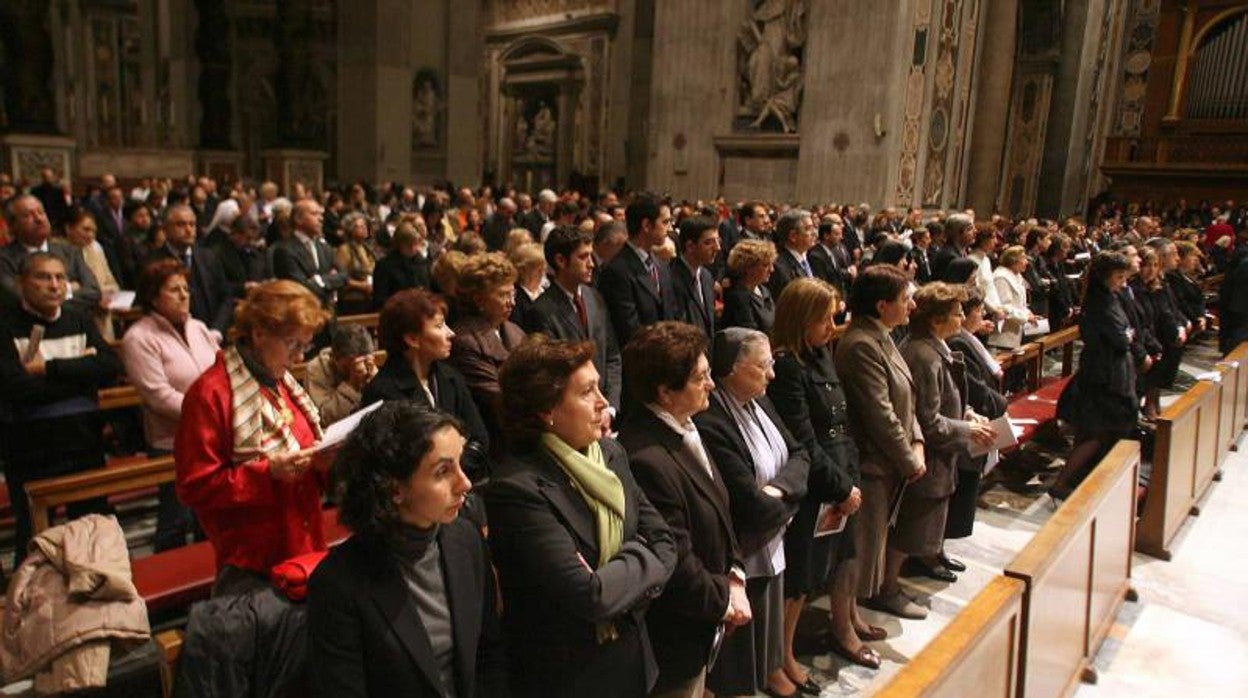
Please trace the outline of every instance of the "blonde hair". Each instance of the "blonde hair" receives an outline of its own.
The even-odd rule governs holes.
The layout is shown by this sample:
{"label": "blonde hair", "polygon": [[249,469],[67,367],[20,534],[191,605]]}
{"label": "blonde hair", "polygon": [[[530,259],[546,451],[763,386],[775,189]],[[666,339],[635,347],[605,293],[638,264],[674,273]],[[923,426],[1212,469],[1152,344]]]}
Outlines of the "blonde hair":
{"label": "blonde hair", "polygon": [[1011,268],[1022,259],[1026,259],[1026,251],[1024,247],[1020,245],[1013,245],[1006,248],[1001,254],[999,258],[999,266]]}
{"label": "blonde hair", "polygon": [[269,331],[286,334],[301,330],[316,332],[329,320],[330,314],[323,309],[318,299],[303,285],[287,280],[275,280],[262,283],[251,289],[242,303],[236,308],[234,322],[229,331],[229,338],[236,342],[248,342],[256,329],[263,328]]}
{"label": "blonde hair", "polygon": [[772,242],[763,240],[746,239],[738,242],[732,249],[728,256],[727,266],[731,274],[736,277],[742,277],[750,267],[765,266],[774,262],[777,257],[777,251],[775,246]]}
{"label": "blonde hair", "polygon": [[518,277],[516,269],[502,252],[490,252],[471,256],[466,262],[460,271],[456,288],[456,294],[462,300],[472,301],[478,295],[499,287],[514,285]]}
{"label": "blonde hair", "polygon": [[517,270],[518,275],[523,276],[538,268],[545,268],[546,262],[543,246],[535,243],[529,242],[517,246],[508,254],[509,260]]}
{"label": "blonde hair", "polygon": [[512,229],[508,232],[503,249],[504,253],[511,257],[513,252],[520,247],[534,242],[531,233],[525,228],[521,227],[517,227]]}
{"label": "blonde hair", "polygon": [[820,278],[800,277],[786,285],[776,303],[775,318],[770,337],[773,351],[785,349],[800,357],[807,349],[805,337],[807,329],[816,322],[822,322],[827,315],[835,312],[840,300],[840,292],[833,286]]}
{"label": "blonde hair", "polygon": [[458,250],[445,250],[436,260],[432,266],[430,272],[431,277],[443,293],[450,294],[455,291],[460,273],[468,259],[468,255]]}

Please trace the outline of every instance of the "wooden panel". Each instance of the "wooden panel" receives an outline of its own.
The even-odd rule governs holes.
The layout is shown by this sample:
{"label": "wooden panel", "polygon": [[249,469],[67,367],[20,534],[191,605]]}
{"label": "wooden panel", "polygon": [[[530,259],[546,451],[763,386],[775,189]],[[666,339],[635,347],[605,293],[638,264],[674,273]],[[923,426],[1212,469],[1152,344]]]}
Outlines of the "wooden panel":
{"label": "wooden panel", "polygon": [[174,460],[170,455],[126,465],[100,468],[28,483],[26,489],[30,506],[33,532],[39,534],[50,526],[49,512],[56,507],[68,503],[79,502],[96,497],[137,490],[173,482],[175,478]]}
{"label": "wooden panel", "polygon": [[970,602],[938,636],[896,674],[878,695],[890,697],[913,696],[948,696],[952,698],[969,695],[1006,698],[1013,698],[1022,620],[1022,600],[1024,584],[1019,580],[998,576]]}
{"label": "wooden panel", "polygon": [[[1212,481],[1220,460],[1221,446],[1219,435],[1220,409],[1221,403],[1220,397],[1221,387],[1219,383],[1207,383],[1199,410],[1195,466],[1192,483],[1191,497],[1193,502],[1203,496]],[[1200,385],[1192,390],[1200,389]]]}
{"label": "wooden panel", "polygon": [[[1198,427],[1198,410],[1192,410],[1184,415],[1172,425],[1169,446],[1165,452],[1168,475],[1164,491],[1157,491],[1150,482],[1150,500],[1154,494],[1163,495],[1165,506],[1163,547],[1168,547],[1170,541],[1189,513],[1191,497],[1191,484],[1194,480]],[[1157,469],[1156,462],[1153,471],[1155,476]]]}
{"label": "wooden panel", "polygon": [[1237,362],[1234,366],[1227,364],[1221,365],[1222,381],[1220,387],[1220,403],[1218,432],[1219,436],[1219,448],[1218,459],[1219,465],[1223,462],[1236,442],[1241,429],[1235,423],[1235,419],[1237,407],[1237,391],[1240,368]]}
{"label": "wooden panel", "polygon": [[1093,544],[1093,577],[1089,608],[1088,660],[1092,658],[1112,627],[1116,615],[1129,587],[1131,572],[1131,557],[1134,546],[1136,488],[1140,456],[1139,443],[1132,441],[1120,441],[1098,468],[1108,479],[1108,492],[1096,511]]}
{"label": "wooden panel", "polygon": [[[1087,591],[1090,583],[1091,525],[1088,521],[1062,550],[1058,550],[1041,577],[1031,578],[1027,601],[1023,659],[1024,665],[1021,679],[1023,694],[1027,698],[1045,698],[1069,695],[1078,679],[1086,649],[1088,600]],[[1016,576],[1007,568],[1007,575]]]}

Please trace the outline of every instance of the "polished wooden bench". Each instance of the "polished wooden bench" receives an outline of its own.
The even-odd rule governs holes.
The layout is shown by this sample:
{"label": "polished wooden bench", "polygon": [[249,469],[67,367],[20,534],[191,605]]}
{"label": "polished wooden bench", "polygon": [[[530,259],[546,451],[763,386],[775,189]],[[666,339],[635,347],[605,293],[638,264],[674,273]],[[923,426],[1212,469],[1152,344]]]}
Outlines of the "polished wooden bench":
{"label": "polished wooden bench", "polygon": [[162,484],[173,482],[175,477],[173,458],[169,456],[146,459],[30,482],[25,486],[30,507],[33,533],[37,535],[50,527],[51,513],[60,506],[93,498],[149,489]]}
{"label": "polished wooden bench", "polygon": [[998,575],[917,655],[904,666],[876,695],[886,698],[921,696],[957,698],[972,696],[979,698],[1013,698],[1017,695],[1025,584],[1019,580]]}
{"label": "polished wooden bench", "polygon": [[1006,568],[1005,575],[1024,582],[1023,625],[1018,680],[1019,695],[1034,698],[1070,695],[1079,680],[1096,682],[1092,660],[1111,628],[1122,601],[1136,599],[1130,583],[1135,520],[1136,490],[1140,458],[1139,442],[1121,440]]}

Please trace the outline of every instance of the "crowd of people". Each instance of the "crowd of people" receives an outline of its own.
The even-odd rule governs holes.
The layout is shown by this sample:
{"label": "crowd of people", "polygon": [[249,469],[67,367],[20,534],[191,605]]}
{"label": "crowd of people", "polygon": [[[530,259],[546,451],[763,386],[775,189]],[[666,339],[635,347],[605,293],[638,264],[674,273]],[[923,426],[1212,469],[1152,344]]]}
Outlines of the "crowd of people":
{"label": "crowd of people", "polygon": [[[24,483],[104,463],[97,389],[124,380],[140,394],[147,453],[175,457],[176,485],[161,490],[155,548],[161,551],[206,536],[217,555],[216,598],[265,588],[274,565],[329,547],[321,510],[331,500],[353,536],[325,556],[310,581],[307,610],[307,684],[316,695],[648,696],[817,695],[821,690],[793,651],[797,625],[808,600],[828,594],[827,648],[855,664],[877,669],[887,631],[866,621],[859,607],[921,620],[928,610],[899,583],[908,574],[954,584],[965,565],[945,553],[944,541],[971,535],[981,472],[998,456],[991,448],[1012,382],[986,343],[1015,329],[1079,324],[1083,346],[1078,373],[1060,400],[1059,414],[1076,429],[1074,449],[1049,495],[1065,499],[1113,443],[1157,416],[1160,392],[1173,385],[1185,345],[1211,327],[1199,279],[1215,271],[1227,274],[1218,310],[1224,347],[1248,337],[1248,220],[1231,202],[1212,218],[1109,214],[1093,224],[833,204],[804,208],[766,203],[683,202],[641,192],[597,196],[355,184],[340,192],[218,186],[210,177],[143,181],[128,192],[107,176],[78,199],[50,173],[27,194],[7,183],[0,275],[5,311],[0,347],[0,453],[17,522],[16,558],[21,561],[31,532]],[[317,448],[328,426],[378,402],[337,453]],[[339,317],[377,311],[376,337]],[[138,318],[121,331],[122,297],[132,290]],[[68,513],[105,510],[108,503],[92,500]]]}

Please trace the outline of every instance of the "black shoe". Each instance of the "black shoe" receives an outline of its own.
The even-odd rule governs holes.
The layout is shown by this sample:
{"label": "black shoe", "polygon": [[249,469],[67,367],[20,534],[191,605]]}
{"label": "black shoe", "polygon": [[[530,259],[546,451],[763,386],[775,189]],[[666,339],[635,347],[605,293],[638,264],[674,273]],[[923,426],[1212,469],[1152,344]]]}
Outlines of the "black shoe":
{"label": "black shoe", "polygon": [[911,557],[903,565],[902,575],[908,577],[925,577],[939,581],[953,583],[957,581],[957,576],[947,567],[943,564],[929,565],[919,558]]}
{"label": "black shoe", "polygon": [[819,696],[822,692],[822,688],[814,682],[813,678],[808,676],[807,680],[803,683],[798,683],[790,678],[797,687],[798,693],[811,696]]}
{"label": "black shoe", "polygon": [[938,561],[949,570],[956,573],[960,573],[966,571],[967,567],[963,562],[949,557],[942,552],[939,556]]}

